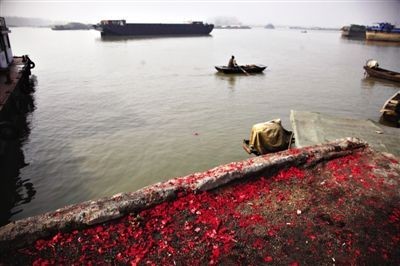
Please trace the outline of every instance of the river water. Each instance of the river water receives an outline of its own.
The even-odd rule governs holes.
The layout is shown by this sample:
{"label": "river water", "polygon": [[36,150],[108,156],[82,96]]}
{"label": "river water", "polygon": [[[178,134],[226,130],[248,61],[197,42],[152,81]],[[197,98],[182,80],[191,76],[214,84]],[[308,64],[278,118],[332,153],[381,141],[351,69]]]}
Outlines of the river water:
{"label": "river water", "polygon": [[[280,117],[285,127],[290,129],[289,114],[291,109],[313,111],[342,116],[379,120],[379,110],[385,101],[400,88],[392,83],[371,79],[364,79],[363,65],[368,58],[376,58],[382,67],[400,71],[400,45],[380,43],[369,43],[342,39],[339,32],[310,31],[306,34],[293,30],[268,30],[264,29],[238,30],[215,30],[207,37],[156,38],[104,40],[97,31],[55,31],[45,28],[12,28],[10,38],[14,55],[29,54],[37,67],[31,71],[37,81],[34,97],[35,109],[28,117],[30,133],[23,142],[22,149],[27,166],[20,169],[18,179],[30,183],[36,193],[25,192],[24,185],[17,189],[19,194],[31,194],[29,201],[13,208],[11,220],[38,214],[68,205],[125,191],[133,191],[149,184],[198,171],[203,171],[218,165],[248,158],[241,145],[243,139],[248,138],[252,124]],[[239,64],[260,63],[268,66],[264,74],[228,76],[217,74],[213,66],[226,64],[233,53]]]}

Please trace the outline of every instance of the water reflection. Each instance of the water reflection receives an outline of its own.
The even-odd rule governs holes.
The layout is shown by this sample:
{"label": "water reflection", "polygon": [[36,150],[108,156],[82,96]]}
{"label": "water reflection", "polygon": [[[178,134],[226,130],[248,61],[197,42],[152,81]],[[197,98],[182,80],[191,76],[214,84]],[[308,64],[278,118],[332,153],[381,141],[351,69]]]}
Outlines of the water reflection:
{"label": "water reflection", "polygon": [[382,86],[388,87],[391,88],[399,88],[400,86],[398,83],[383,79],[374,78],[374,77],[367,76],[361,80],[363,88],[373,88],[377,86],[381,87]]}
{"label": "water reflection", "polygon": [[366,37],[351,37],[341,36],[341,40],[344,42],[354,43],[358,42],[359,43],[364,43],[366,41],[365,38]]}
{"label": "water reflection", "polygon": [[11,217],[17,213],[22,212],[22,205],[30,202],[34,197],[36,193],[34,186],[29,179],[22,179],[20,175],[20,169],[26,166],[24,155],[22,148],[23,144],[30,134],[30,126],[28,116],[35,109],[33,94],[35,89],[36,79],[32,77],[24,92],[14,92],[9,105],[6,110],[2,110],[4,116],[0,123],[0,167],[1,171],[0,186],[0,226],[8,223]]}
{"label": "water reflection", "polygon": [[227,81],[228,84],[230,89],[234,89],[237,81],[238,76],[236,75],[229,75],[218,72],[214,75],[219,79],[225,81]]}
{"label": "water reflection", "polygon": [[384,41],[376,41],[366,40],[365,43],[365,45],[373,46],[390,47],[400,47],[400,43],[396,42]]}
{"label": "water reflection", "polygon": [[216,79],[221,81],[222,82],[227,84],[229,89],[235,89],[238,85],[242,79],[261,79],[265,78],[265,73],[258,73],[248,74],[248,75],[244,73],[230,74],[225,74],[220,72],[216,72],[215,75]]}
{"label": "water reflection", "polygon": [[155,39],[184,38],[212,38],[213,36],[209,34],[210,35],[174,35],[154,36],[100,36],[100,37],[96,39],[96,41],[105,42],[120,42],[135,41],[148,40]]}
{"label": "water reflection", "polygon": [[356,38],[352,37],[352,38],[342,36],[340,40],[344,43],[356,43],[369,46],[391,47],[400,47],[400,43],[396,42],[385,41],[381,41],[367,40],[363,38]]}

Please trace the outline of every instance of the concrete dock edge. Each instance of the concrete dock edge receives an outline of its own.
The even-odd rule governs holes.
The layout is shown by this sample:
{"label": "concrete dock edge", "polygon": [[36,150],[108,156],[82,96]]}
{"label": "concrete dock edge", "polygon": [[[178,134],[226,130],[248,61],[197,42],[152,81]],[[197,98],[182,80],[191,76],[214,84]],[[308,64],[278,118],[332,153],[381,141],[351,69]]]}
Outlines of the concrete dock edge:
{"label": "concrete dock edge", "polygon": [[0,250],[12,247],[21,247],[29,244],[40,238],[44,238],[59,231],[65,232],[112,220],[150,207],[160,203],[177,197],[179,193],[185,194],[211,190],[239,179],[248,178],[271,171],[278,171],[292,166],[307,167],[314,165],[318,162],[347,155],[357,150],[367,148],[368,144],[362,140],[355,138],[338,139],[330,143],[297,149],[293,149],[286,151],[252,158],[242,161],[219,166],[204,172],[196,173],[182,177],[175,178],[165,182],[161,182],[141,189],[135,192],[121,193],[112,196],[68,206],[54,211],[12,222],[0,228]]}

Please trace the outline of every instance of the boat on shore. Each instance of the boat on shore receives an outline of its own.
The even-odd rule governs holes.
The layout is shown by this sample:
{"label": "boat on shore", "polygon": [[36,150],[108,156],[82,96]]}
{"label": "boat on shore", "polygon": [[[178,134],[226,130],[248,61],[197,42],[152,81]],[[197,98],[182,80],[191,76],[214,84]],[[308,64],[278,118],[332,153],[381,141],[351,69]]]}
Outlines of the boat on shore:
{"label": "boat on shore", "polygon": [[213,24],[205,24],[202,22],[196,22],[176,24],[147,23],[126,23],[126,20],[102,20],[100,23],[94,26],[95,29],[100,31],[102,36],[173,36],[208,35],[213,30],[214,26]]}
{"label": "boat on shore", "polygon": [[219,73],[220,72],[226,74],[236,74],[245,73],[243,74],[250,73],[260,73],[264,71],[267,67],[268,66],[260,65],[253,64],[251,65],[243,65],[235,67],[221,66],[215,66],[215,67]]}
{"label": "boat on shore", "polygon": [[366,27],[362,25],[351,24],[350,26],[345,26],[341,28],[342,33],[342,37],[352,39],[365,39],[366,37]]}
{"label": "boat on shore", "polygon": [[378,25],[377,26],[367,27],[366,30],[366,38],[367,40],[378,41],[400,42],[400,28],[395,28],[394,24],[386,23],[378,23]]}
{"label": "boat on shore", "polygon": [[369,76],[378,78],[385,79],[397,82],[400,82],[400,73],[398,72],[393,71],[381,68],[380,69],[378,62],[375,60],[371,59],[367,61],[365,66],[363,67]]}
{"label": "boat on shore", "polygon": [[396,92],[391,98],[387,100],[380,111],[382,113],[380,121],[383,124],[390,126],[396,127],[400,127],[400,91]]}

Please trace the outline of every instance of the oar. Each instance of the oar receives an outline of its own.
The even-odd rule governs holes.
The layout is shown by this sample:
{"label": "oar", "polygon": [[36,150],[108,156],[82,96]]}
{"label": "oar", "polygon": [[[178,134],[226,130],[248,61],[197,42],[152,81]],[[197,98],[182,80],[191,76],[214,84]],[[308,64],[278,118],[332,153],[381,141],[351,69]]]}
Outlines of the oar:
{"label": "oar", "polygon": [[238,64],[239,69],[244,73],[247,75],[251,75],[246,71],[239,65]]}

